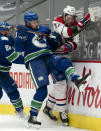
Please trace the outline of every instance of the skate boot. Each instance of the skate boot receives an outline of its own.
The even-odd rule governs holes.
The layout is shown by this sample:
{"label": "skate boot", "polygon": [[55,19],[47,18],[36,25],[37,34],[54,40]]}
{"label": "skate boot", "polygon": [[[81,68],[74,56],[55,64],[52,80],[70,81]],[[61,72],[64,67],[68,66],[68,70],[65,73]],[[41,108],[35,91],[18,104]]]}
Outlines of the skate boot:
{"label": "skate boot", "polygon": [[81,92],[85,89],[87,85],[89,80],[91,79],[91,75],[89,73],[87,74],[82,78],[80,79],[76,79],[74,82],[77,87],[80,91]]}
{"label": "skate boot", "polygon": [[17,111],[15,112],[17,117],[21,119],[29,120],[28,119],[28,115],[22,110],[18,112]]}
{"label": "skate boot", "polygon": [[28,120],[28,127],[32,127],[39,128],[41,126],[41,122],[37,121],[37,117],[35,116],[30,115],[29,119]]}
{"label": "skate boot", "polygon": [[53,114],[53,110],[46,105],[43,110],[44,113],[52,120],[57,121],[57,119],[55,115]]}
{"label": "skate boot", "polygon": [[59,113],[60,117],[61,121],[62,121],[63,125],[68,126],[69,124],[69,119],[66,113],[65,112],[61,112]]}

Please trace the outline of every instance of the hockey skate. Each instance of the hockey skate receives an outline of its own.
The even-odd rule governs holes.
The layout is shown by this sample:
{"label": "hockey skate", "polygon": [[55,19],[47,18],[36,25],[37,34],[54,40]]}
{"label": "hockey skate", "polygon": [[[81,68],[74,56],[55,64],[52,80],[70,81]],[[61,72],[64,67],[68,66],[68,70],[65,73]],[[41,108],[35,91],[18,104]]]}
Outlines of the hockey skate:
{"label": "hockey skate", "polygon": [[66,113],[65,112],[61,112],[59,113],[60,117],[61,121],[62,121],[63,125],[68,126],[69,124],[69,119]]}
{"label": "hockey skate", "polygon": [[54,115],[52,111],[54,111],[46,105],[43,110],[44,114],[46,114],[51,120],[56,121],[57,121],[57,119],[55,115]]}
{"label": "hockey skate", "polygon": [[33,127],[38,129],[39,127],[40,129],[41,123],[42,122],[37,121],[37,117],[35,116],[31,116],[31,114],[28,120],[28,127]]}
{"label": "hockey skate", "polygon": [[88,84],[88,83],[91,79],[91,75],[89,73],[87,74],[82,78],[80,79],[76,79],[74,82],[77,87],[80,91],[81,92],[83,92],[86,87]]}
{"label": "hockey skate", "polygon": [[22,110],[18,112],[17,111],[15,112],[17,117],[21,119],[28,120],[28,115]]}

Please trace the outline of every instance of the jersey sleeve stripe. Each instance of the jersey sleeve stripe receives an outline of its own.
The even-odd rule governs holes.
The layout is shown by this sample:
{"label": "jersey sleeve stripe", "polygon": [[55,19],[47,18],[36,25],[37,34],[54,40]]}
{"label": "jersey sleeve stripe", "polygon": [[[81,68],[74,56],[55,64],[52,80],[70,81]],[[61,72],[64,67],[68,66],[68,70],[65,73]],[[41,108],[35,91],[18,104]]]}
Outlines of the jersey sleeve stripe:
{"label": "jersey sleeve stripe", "polygon": [[68,79],[70,75],[70,74],[74,73],[75,70],[74,67],[69,67],[66,71],[65,73],[67,77]]}
{"label": "jersey sleeve stripe", "polygon": [[5,72],[9,72],[11,68],[11,66],[6,66],[8,67],[2,66],[0,64],[0,71]]}
{"label": "jersey sleeve stripe", "polygon": [[13,62],[15,59],[19,57],[18,53],[15,51],[9,56],[5,58],[10,62]]}

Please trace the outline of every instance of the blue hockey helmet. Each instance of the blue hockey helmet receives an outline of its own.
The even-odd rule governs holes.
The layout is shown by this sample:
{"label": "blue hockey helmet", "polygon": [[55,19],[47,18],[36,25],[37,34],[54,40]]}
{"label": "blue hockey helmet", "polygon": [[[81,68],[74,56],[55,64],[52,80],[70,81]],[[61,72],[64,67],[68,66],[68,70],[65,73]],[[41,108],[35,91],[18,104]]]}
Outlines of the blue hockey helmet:
{"label": "blue hockey helmet", "polygon": [[7,22],[0,22],[0,31],[3,30],[7,30],[9,25]]}
{"label": "blue hockey helmet", "polygon": [[24,15],[24,21],[27,22],[34,20],[38,20],[38,16],[35,12],[31,11],[30,12],[26,12]]}

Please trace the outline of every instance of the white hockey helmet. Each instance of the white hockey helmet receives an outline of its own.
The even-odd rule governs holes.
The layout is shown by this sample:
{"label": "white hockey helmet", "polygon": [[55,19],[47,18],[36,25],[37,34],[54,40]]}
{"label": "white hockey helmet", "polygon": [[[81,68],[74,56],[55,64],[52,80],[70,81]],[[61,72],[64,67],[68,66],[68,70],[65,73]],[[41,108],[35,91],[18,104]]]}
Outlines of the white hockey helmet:
{"label": "white hockey helmet", "polygon": [[75,7],[70,6],[66,6],[63,10],[64,15],[67,14],[71,15],[72,16],[76,16],[76,11]]}

